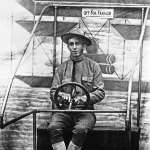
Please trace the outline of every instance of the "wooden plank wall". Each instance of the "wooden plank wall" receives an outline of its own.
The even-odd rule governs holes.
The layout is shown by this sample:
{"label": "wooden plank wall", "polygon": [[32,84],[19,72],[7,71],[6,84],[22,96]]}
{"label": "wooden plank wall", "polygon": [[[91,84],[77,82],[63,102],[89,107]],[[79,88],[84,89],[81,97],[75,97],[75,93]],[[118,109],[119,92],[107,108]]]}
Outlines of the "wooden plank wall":
{"label": "wooden plank wall", "polygon": [[140,150],[149,150],[150,148],[150,93],[143,93],[142,97],[141,108],[141,117],[140,124],[141,128],[140,143]]}
{"label": "wooden plank wall", "polygon": [[[9,100],[8,104],[6,108],[6,113],[4,119],[6,121],[8,121],[24,113],[37,108],[42,109],[49,109],[51,105],[50,103],[49,96],[49,89],[34,88],[34,89],[22,84],[23,83],[19,82],[19,85],[12,87],[11,94],[10,92]],[[32,126],[32,115],[31,115],[13,124],[8,126],[4,129],[0,130],[0,150],[31,150],[33,149],[32,142],[32,131],[33,133]],[[50,115],[51,114],[39,114],[38,113],[37,118],[38,126],[42,121],[47,120],[49,119]],[[3,93],[5,92],[4,88],[1,88],[1,92]],[[2,102],[2,95],[1,98],[0,102]]]}
{"label": "wooden plank wall", "polygon": [[[8,121],[24,113],[34,109],[49,109],[51,105],[49,97],[49,89],[47,88],[32,88],[26,85],[22,82],[17,80],[17,85],[15,85],[12,89],[9,97],[9,101],[6,110],[5,118],[4,116],[5,121]],[[32,116],[29,116],[25,118],[11,125],[10,125],[4,129],[0,130],[0,150],[32,150]],[[126,103],[125,99],[127,95],[123,92],[117,93],[119,92],[110,91],[112,92],[106,92],[106,98],[101,103],[101,105],[98,104],[94,106],[96,109],[109,110],[116,110],[125,109]],[[147,142],[149,144],[150,133],[149,132],[150,122],[148,118],[148,113],[149,109],[146,104],[149,104],[149,97],[150,95],[146,94],[145,94],[141,96],[143,100],[142,103],[142,112],[141,116],[142,116],[141,122],[142,120],[141,127],[142,127],[141,142],[140,140],[142,150],[148,150],[148,149]],[[108,128],[115,127],[113,126],[118,127],[119,126],[124,127],[124,118],[125,116],[121,114],[105,114],[103,115],[97,115],[97,119],[102,121],[100,121],[96,122],[102,126],[100,127],[105,127],[109,124]],[[136,122],[136,107],[137,93],[133,93],[132,98],[132,104],[133,112],[132,119],[133,119],[132,123],[132,127],[135,126]],[[50,114],[46,114],[42,113],[44,114],[38,114],[37,117],[38,126],[46,120],[48,121],[50,118]],[[5,92],[4,86],[1,90],[0,103],[2,103],[3,97],[3,96]]]}

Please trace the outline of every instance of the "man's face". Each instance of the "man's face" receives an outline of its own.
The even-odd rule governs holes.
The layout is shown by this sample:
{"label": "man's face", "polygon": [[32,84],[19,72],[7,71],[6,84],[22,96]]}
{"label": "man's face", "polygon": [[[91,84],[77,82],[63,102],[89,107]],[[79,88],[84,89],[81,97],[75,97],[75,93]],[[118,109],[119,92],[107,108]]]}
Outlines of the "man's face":
{"label": "man's face", "polygon": [[73,57],[77,57],[81,55],[83,52],[84,47],[85,49],[85,45],[82,40],[76,37],[72,37],[74,38],[70,38],[68,41],[68,49],[70,50],[71,54]]}

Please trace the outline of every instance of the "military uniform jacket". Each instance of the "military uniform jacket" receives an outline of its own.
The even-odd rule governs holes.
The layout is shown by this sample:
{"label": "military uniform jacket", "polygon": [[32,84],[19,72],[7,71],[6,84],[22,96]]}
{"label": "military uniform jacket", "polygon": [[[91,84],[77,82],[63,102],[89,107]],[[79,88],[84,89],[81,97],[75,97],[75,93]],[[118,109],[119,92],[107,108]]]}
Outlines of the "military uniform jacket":
{"label": "military uniform jacket", "polygon": [[[104,99],[105,94],[104,89],[104,84],[102,80],[102,73],[99,64],[83,55],[80,60],[79,60],[75,62],[71,60],[72,59],[66,61],[63,63],[56,69],[55,74],[53,79],[51,91],[52,91],[58,87],[60,85],[64,83],[72,82],[76,82],[82,84],[87,89],[90,94],[90,100],[89,105],[91,105],[87,108],[92,109],[93,109],[93,104],[94,104]],[[76,88],[77,92],[80,95],[84,95],[84,91],[78,88],[77,89]],[[68,86],[68,90],[66,87],[64,91],[64,92],[69,93],[70,89]],[[51,94],[54,92],[50,92]]]}

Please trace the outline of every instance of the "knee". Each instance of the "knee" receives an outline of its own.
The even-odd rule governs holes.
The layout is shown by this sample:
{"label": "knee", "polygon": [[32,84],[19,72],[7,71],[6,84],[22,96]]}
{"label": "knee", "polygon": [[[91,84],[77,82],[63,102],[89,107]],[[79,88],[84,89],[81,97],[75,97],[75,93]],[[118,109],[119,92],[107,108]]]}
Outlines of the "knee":
{"label": "knee", "polygon": [[62,135],[63,137],[63,129],[57,125],[55,124],[50,124],[48,127],[48,131],[51,138],[51,143],[54,143],[59,142],[63,140]]}
{"label": "knee", "polygon": [[85,126],[76,126],[73,131],[74,134],[87,134],[88,130]]}
{"label": "knee", "polygon": [[48,130],[53,130],[57,128],[57,125],[56,124],[52,124],[50,123],[48,127]]}
{"label": "knee", "polygon": [[50,125],[49,123],[48,129],[49,131],[60,130],[61,128],[62,127],[57,124],[53,123],[51,123]]}
{"label": "knee", "polygon": [[80,127],[75,128],[73,131],[72,142],[76,145],[80,147],[82,146],[87,136],[88,129],[80,126]]}

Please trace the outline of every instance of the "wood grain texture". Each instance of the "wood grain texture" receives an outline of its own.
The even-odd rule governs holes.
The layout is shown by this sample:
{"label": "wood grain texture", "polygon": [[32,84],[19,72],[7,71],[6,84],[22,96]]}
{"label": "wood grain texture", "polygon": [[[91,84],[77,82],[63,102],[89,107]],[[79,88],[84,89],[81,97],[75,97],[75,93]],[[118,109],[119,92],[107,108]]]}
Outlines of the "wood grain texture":
{"label": "wood grain texture", "polygon": [[[9,98],[8,105],[7,104],[4,120],[8,121],[24,113],[34,109],[45,109],[47,110],[51,108],[51,103],[49,97],[49,88],[32,88],[28,86],[24,86],[25,84],[19,81],[20,86],[16,85],[12,88]],[[27,150],[32,150],[32,115],[20,120],[13,124],[1,130],[0,131],[0,150],[20,150],[18,149]],[[141,132],[140,145],[144,150],[148,150],[149,139],[150,137],[149,131],[150,125],[150,121],[148,116],[150,108],[149,105],[150,105],[149,101],[150,95],[149,93],[142,93],[141,110]],[[106,110],[122,110],[126,109],[126,102],[127,94],[126,92],[110,91],[106,91],[106,96],[104,100],[98,104],[95,105],[95,109]],[[125,115],[123,114],[118,114],[107,113],[103,114],[96,114],[97,122],[96,126],[100,126],[103,129],[113,129],[117,130],[125,127],[125,121],[124,123]],[[136,115],[137,97],[137,93],[132,93],[132,128],[136,127]],[[44,123],[50,120],[50,114],[41,113],[43,114],[37,114],[37,127]],[[1,89],[0,104],[2,103],[4,92],[5,94],[5,89],[3,86]]]}

